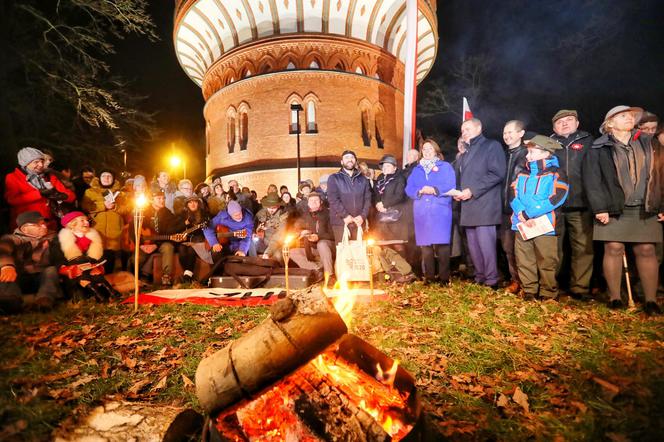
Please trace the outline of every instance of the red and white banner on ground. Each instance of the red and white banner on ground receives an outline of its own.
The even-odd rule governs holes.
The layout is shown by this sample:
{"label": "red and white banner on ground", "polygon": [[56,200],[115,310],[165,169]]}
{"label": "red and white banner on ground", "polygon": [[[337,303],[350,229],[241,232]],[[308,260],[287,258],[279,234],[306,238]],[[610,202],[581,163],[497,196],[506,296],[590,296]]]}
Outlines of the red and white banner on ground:
{"label": "red and white banner on ground", "polygon": [[418,30],[418,9],[417,0],[406,0],[407,7],[406,22],[406,49],[405,72],[404,105],[403,156],[403,164],[405,164],[408,150],[415,147],[416,87],[417,52]]}
{"label": "red and white banner on ground", "polygon": [[466,97],[463,97],[463,111],[462,122],[473,118],[473,114],[470,108],[468,101]]}

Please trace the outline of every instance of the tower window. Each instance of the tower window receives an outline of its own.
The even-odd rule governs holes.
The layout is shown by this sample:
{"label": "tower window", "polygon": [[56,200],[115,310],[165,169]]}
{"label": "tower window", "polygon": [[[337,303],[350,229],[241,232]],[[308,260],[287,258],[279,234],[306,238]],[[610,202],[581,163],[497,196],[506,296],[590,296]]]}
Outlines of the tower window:
{"label": "tower window", "polygon": [[370,123],[369,114],[369,110],[364,108],[361,112],[361,117],[362,137],[364,146],[370,147],[371,145]]}
{"label": "tower window", "polygon": [[240,150],[246,150],[248,143],[248,114],[245,110],[240,113],[239,122],[240,126],[239,135],[239,140]]}
{"label": "tower window", "polygon": [[316,111],[316,107],[314,101],[312,100],[307,103],[306,112],[306,119],[307,123],[306,130],[307,133],[317,133]]}

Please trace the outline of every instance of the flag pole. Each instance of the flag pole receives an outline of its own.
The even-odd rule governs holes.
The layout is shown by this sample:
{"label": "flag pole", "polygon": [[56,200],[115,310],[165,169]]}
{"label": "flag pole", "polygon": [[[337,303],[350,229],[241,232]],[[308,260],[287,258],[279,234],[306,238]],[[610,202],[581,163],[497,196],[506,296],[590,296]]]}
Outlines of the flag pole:
{"label": "flag pole", "polygon": [[404,115],[403,138],[403,163],[405,166],[408,150],[415,147],[416,97],[416,70],[418,26],[418,9],[417,0],[406,0],[407,5],[406,18],[406,54],[404,92]]}

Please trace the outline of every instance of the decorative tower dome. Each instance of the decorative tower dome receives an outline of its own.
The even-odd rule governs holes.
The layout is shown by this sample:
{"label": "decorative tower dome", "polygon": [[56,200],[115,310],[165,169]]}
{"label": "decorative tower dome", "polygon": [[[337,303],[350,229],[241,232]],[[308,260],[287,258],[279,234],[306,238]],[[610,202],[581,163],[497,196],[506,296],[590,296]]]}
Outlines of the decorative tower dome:
{"label": "decorative tower dome", "polygon": [[[338,170],[340,153],[347,148],[355,150],[359,159],[374,165],[382,155],[390,153],[400,157],[402,142],[404,63],[406,55],[406,0],[178,0],[176,4],[174,27],[174,46],[180,64],[190,78],[201,87],[205,100],[207,173],[238,179],[241,185],[256,189],[261,195],[269,183],[289,185],[291,189],[296,188],[296,151],[298,119],[301,125],[301,153],[302,177],[317,180],[321,174]],[[436,0],[419,0],[417,80],[421,81],[432,67],[437,51]],[[292,103],[302,105],[302,112],[291,110]]]}

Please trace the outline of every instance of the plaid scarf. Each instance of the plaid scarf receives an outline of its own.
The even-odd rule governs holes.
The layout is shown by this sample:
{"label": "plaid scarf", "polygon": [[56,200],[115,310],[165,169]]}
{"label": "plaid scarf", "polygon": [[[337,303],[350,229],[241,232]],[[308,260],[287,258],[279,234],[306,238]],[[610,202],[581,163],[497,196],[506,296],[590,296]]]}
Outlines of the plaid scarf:
{"label": "plaid scarf", "polygon": [[425,175],[428,179],[428,176],[434,167],[435,167],[437,160],[436,158],[430,159],[426,159],[422,158],[419,163],[423,168],[425,172]]}

